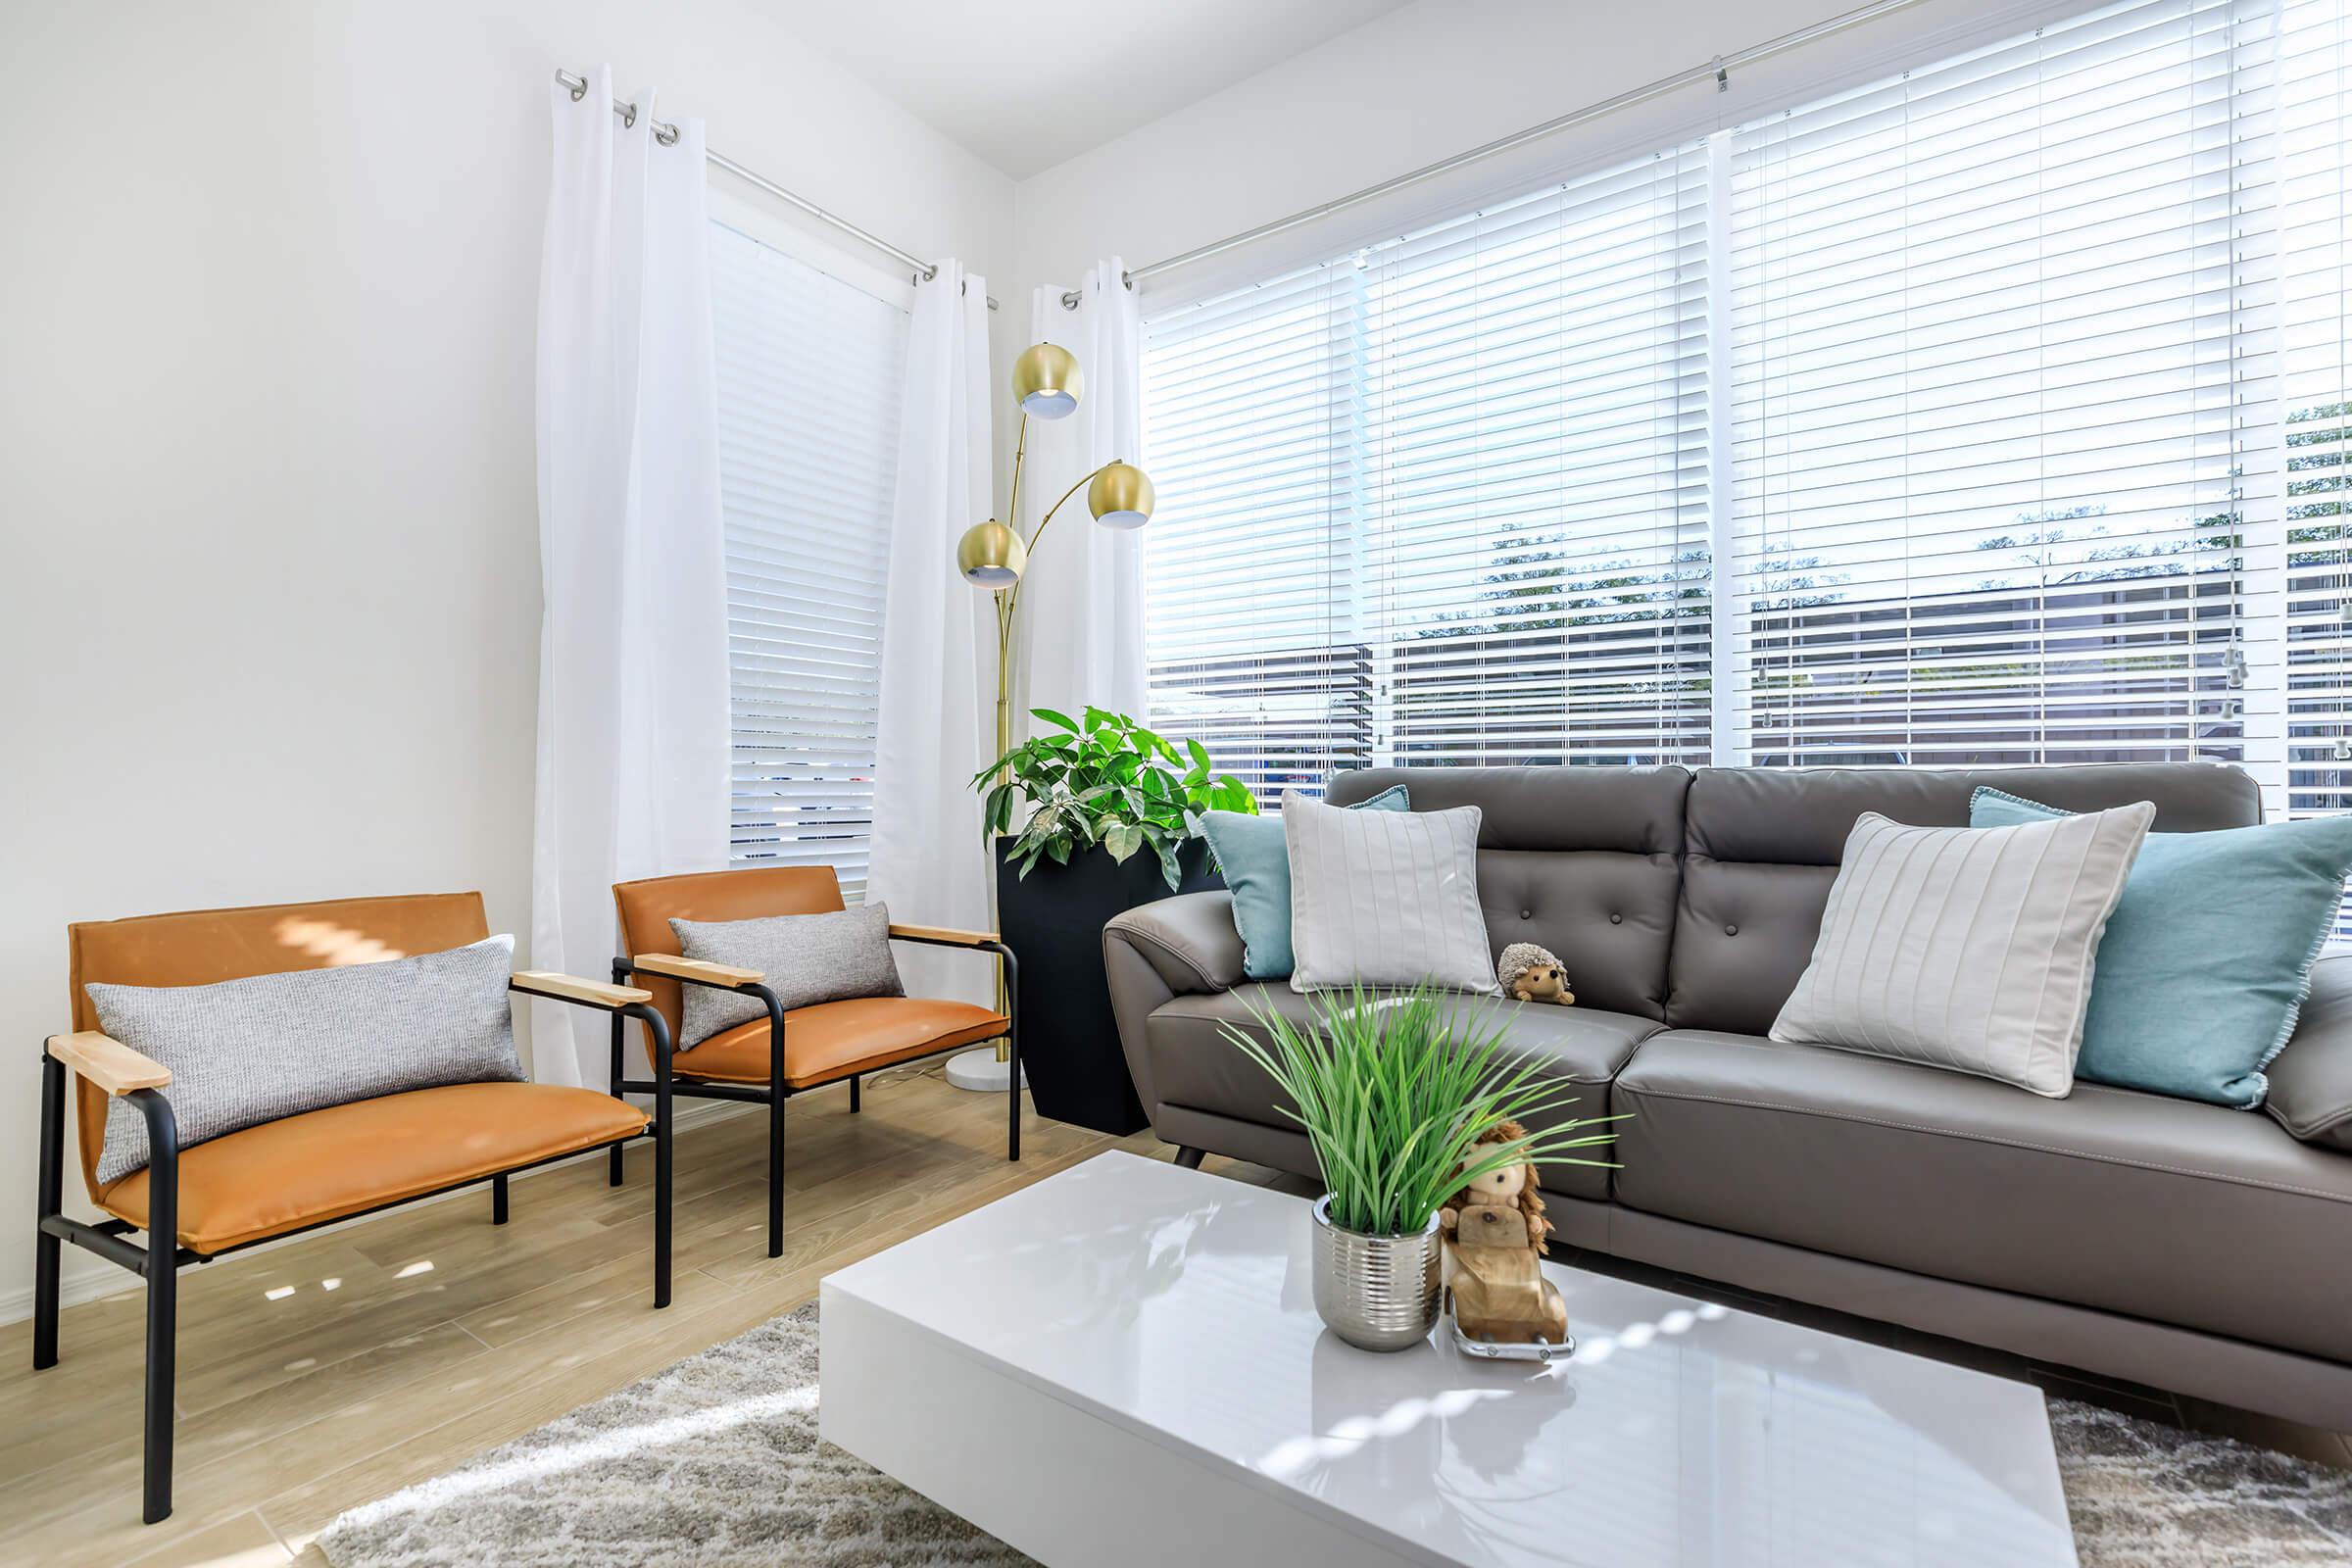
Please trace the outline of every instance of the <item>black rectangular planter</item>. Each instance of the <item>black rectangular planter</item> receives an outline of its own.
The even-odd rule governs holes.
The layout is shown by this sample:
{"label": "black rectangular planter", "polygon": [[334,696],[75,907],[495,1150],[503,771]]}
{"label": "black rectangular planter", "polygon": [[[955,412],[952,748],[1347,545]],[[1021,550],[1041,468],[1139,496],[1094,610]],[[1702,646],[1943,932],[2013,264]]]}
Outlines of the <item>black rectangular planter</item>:
{"label": "black rectangular planter", "polygon": [[[1032,1102],[1039,1114],[1114,1135],[1133,1133],[1149,1124],[1127,1070],[1111,1009],[1102,951],[1102,927],[1124,909],[1172,895],[1156,857],[1144,851],[1119,863],[1101,848],[1078,853],[1066,866],[1042,858],[1024,880],[1004,852],[1014,840],[999,838],[998,906],[1001,937],[1018,959],[1020,1052]],[[1195,838],[1178,853],[1183,893],[1223,887],[1210,863],[1205,842]]]}

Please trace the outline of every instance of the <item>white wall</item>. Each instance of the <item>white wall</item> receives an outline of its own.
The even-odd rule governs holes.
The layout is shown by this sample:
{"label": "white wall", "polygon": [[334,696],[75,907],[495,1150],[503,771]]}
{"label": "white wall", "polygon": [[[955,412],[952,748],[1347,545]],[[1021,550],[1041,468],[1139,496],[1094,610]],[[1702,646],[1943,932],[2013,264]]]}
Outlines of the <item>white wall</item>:
{"label": "white wall", "polygon": [[[1587,0],[1420,0],[1020,183],[1016,195],[1022,298],[1029,281],[1074,277],[1090,261],[1114,254],[1139,267],[1295,214],[1709,62],[1852,12],[1859,0],[1687,0],[1681,4],[1623,5]],[[1704,85],[1602,119],[1381,202],[1150,281],[1146,300],[1194,298],[1311,263],[1497,195],[1521,193],[1569,166],[1646,152],[1700,122],[1731,123],[1830,84],[1843,84],[2087,4],[2090,0],[1929,0],[1735,73],[1728,93]]]}
{"label": "white wall", "polygon": [[[29,1303],[38,1040],[67,1025],[66,922],[180,908],[413,890],[482,889],[494,928],[526,933],[539,599],[532,375],[552,69],[611,61],[618,82],[659,84],[663,114],[705,117],[714,147],[912,251],[1004,267],[1011,257],[1011,182],[735,0],[547,0],[10,6],[0,18],[0,58],[12,63],[11,149],[0,161],[0,1321]],[[68,1248],[69,1283],[128,1284],[128,1275]]]}

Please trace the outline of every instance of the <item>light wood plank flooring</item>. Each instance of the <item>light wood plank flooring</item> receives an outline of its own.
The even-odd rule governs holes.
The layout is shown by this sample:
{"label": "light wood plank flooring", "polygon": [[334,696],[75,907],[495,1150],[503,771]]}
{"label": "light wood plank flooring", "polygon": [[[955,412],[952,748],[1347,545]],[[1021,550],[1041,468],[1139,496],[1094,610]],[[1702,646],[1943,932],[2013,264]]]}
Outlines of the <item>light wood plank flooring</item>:
{"label": "light wood plank flooring", "polygon": [[[665,1312],[650,1308],[650,1145],[630,1150],[624,1188],[608,1188],[603,1156],[514,1180],[511,1224],[493,1228],[487,1188],[181,1273],[175,1512],[154,1528],[138,1523],[143,1306],[136,1292],[66,1309],[59,1366],[33,1374],[28,1323],[0,1330],[0,1563],[122,1565],[322,1563],[309,1541],[341,1510],[449,1470],[475,1453],[812,1298],[822,1274],[1111,1147],[1171,1155],[1149,1132],[1122,1141],[1028,1115],[1020,1164],[1004,1161],[1003,1101],[950,1089],[931,1067],[866,1085],[861,1115],[849,1114],[846,1087],[817,1092],[789,1102],[785,1255],[764,1255],[764,1115],[733,1115],[682,1130],[676,1148],[674,1299]],[[1273,1181],[1273,1173],[1218,1160],[1227,1173]]]}

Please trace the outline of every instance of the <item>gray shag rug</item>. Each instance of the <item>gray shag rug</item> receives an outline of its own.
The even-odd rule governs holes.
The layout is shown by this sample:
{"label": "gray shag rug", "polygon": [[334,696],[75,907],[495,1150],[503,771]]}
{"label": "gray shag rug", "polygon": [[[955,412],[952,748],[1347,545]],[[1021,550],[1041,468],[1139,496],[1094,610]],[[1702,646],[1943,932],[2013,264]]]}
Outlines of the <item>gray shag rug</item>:
{"label": "gray shag rug", "polygon": [[[317,1542],[335,1568],[709,1568],[784,1564],[828,1568],[993,1568],[1030,1563],[1024,1556],[818,1438],[817,1309],[812,1303],[611,1395],[482,1455],[458,1471],[341,1514]],[[2051,1399],[2050,1416],[2083,1568],[2277,1568],[2352,1564],[2352,1474],[2217,1437],[2194,1434],[2073,1401]]]}

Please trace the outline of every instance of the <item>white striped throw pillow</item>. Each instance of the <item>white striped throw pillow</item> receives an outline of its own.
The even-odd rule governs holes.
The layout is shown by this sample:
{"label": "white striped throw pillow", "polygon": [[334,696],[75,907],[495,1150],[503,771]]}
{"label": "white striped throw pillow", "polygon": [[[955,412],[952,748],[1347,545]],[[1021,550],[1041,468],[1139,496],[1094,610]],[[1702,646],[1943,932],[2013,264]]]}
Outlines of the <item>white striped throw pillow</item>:
{"label": "white striped throw pillow", "polygon": [[1809,964],[1771,1029],[1773,1041],[1833,1047],[1992,1078],[2055,1099],[2071,1092],[2098,945],[2155,812],[2142,803],[2105,811],[2001,828],[1916,827],[1865,812],[1849,834]]}

